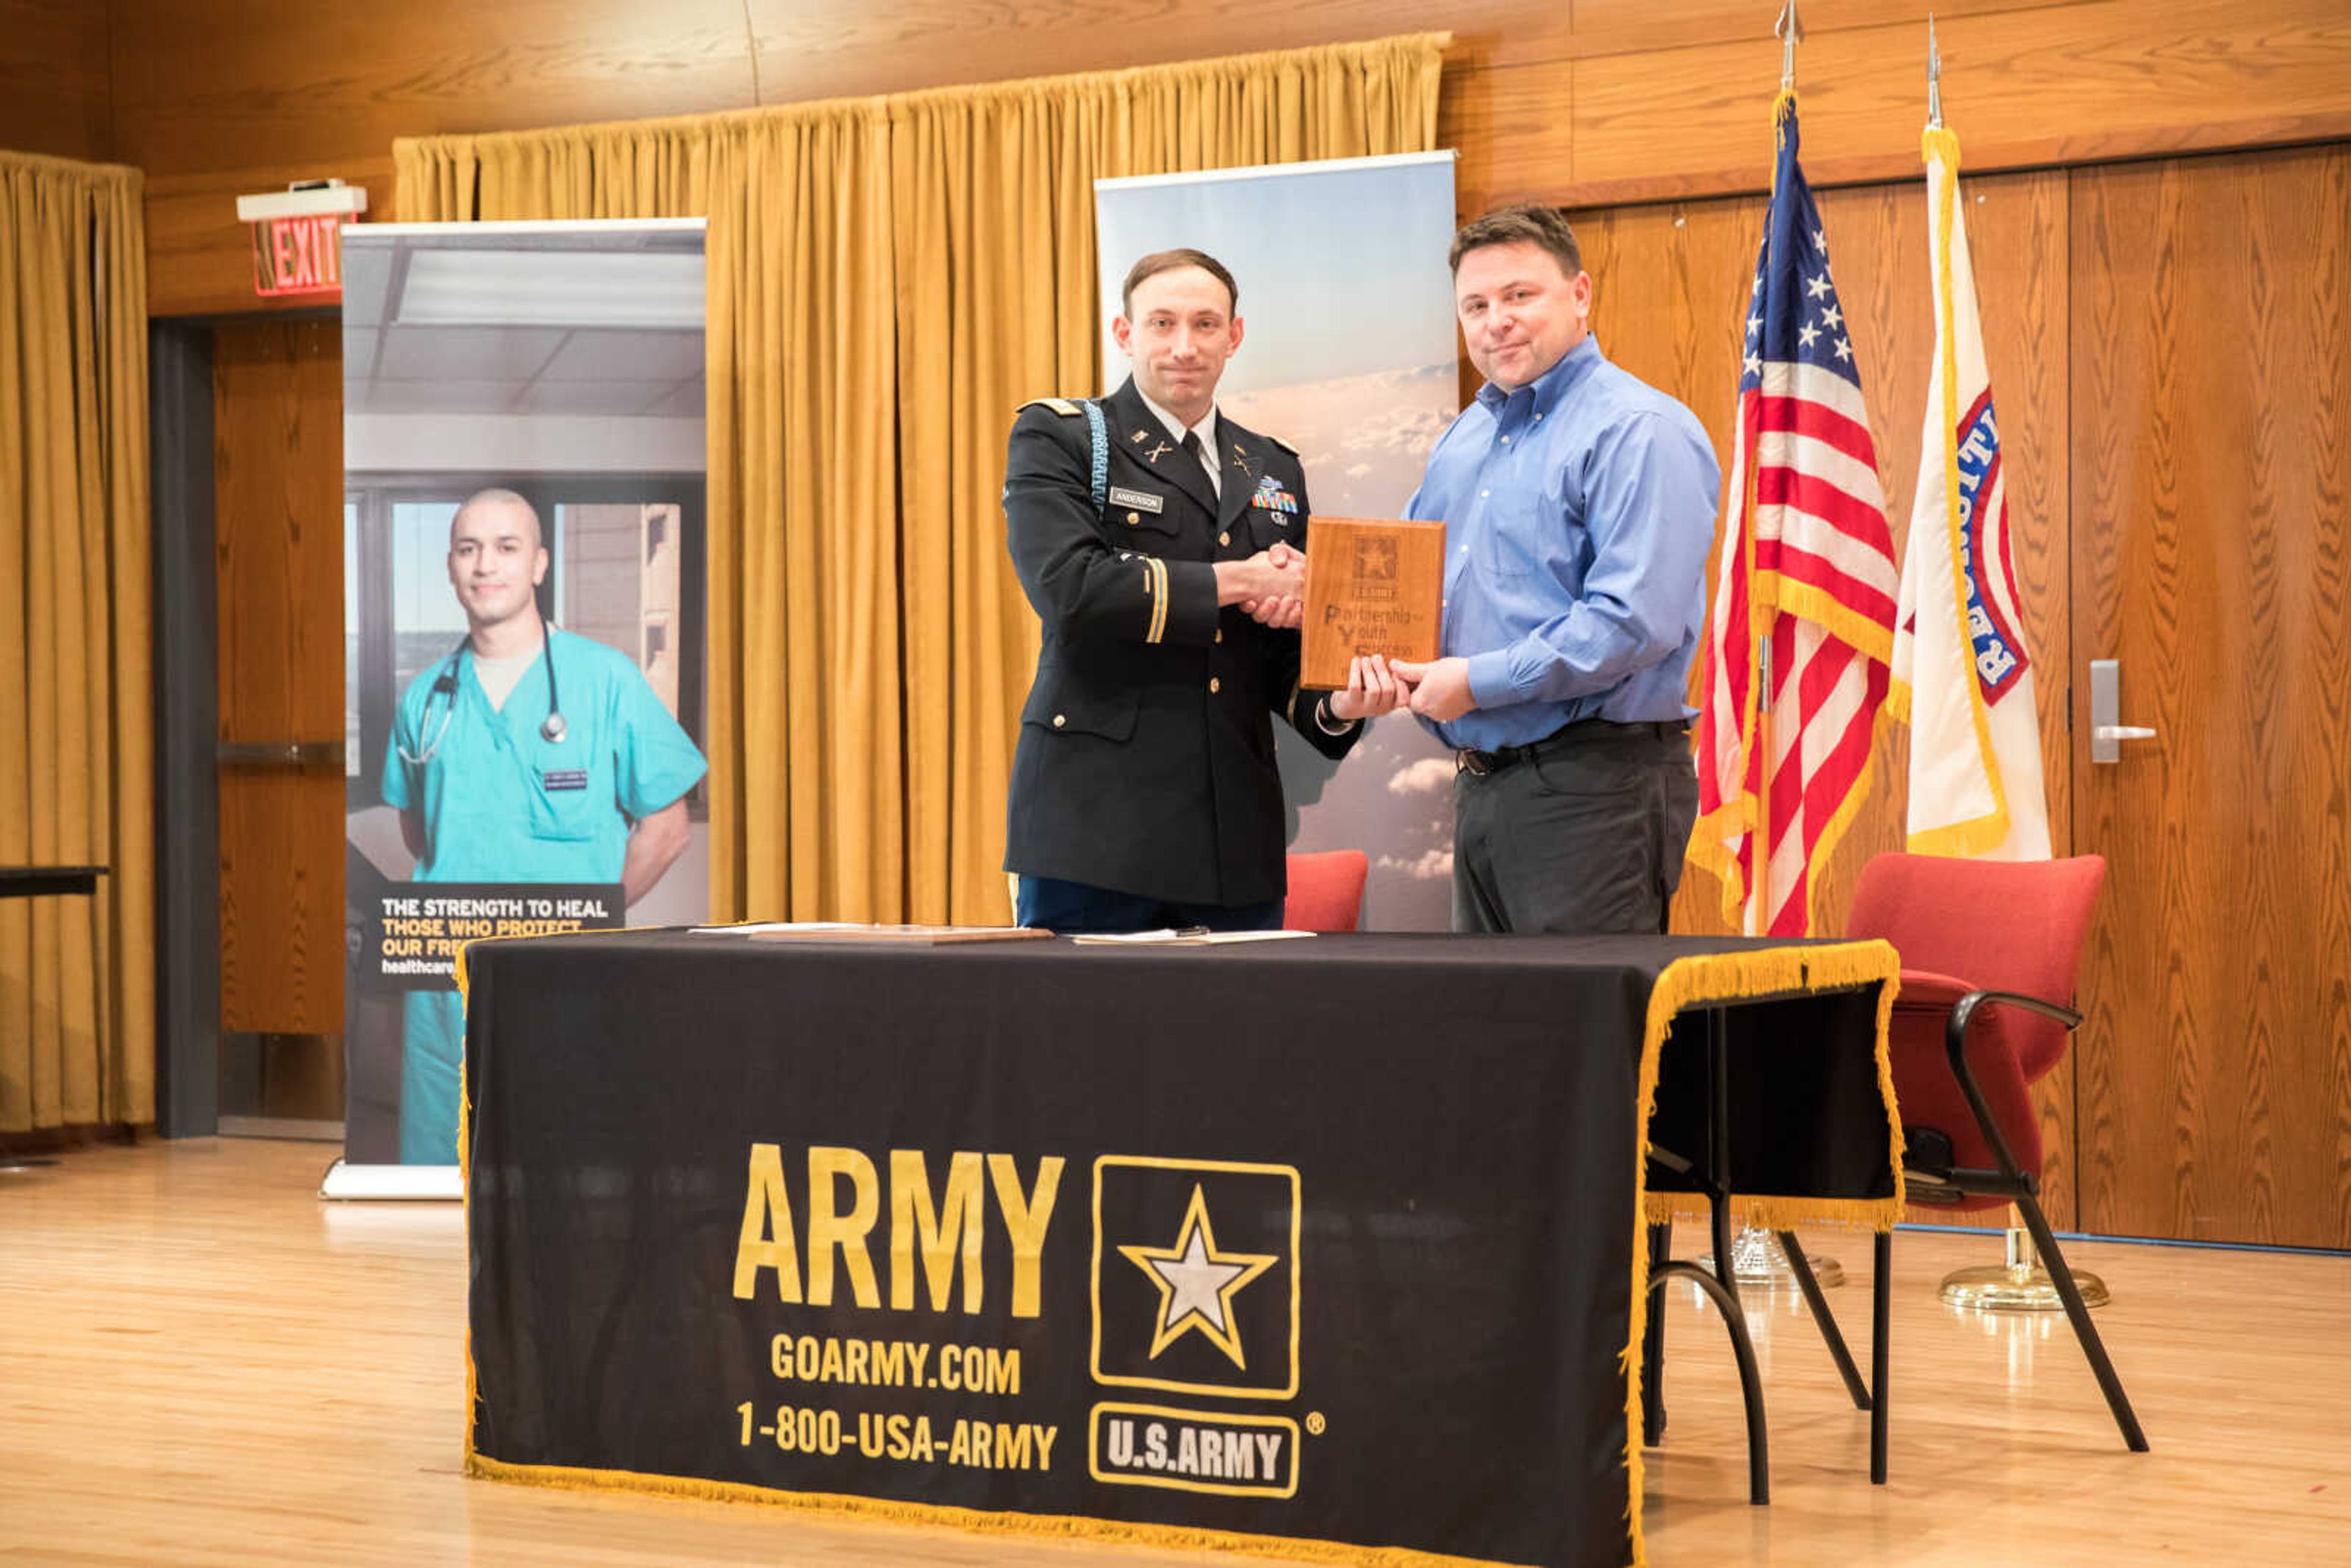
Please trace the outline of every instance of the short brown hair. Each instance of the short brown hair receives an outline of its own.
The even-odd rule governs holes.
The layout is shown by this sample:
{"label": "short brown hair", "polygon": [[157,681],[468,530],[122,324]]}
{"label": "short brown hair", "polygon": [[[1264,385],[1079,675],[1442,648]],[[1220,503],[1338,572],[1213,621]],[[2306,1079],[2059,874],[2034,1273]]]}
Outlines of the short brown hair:
{"label": "short brown hair", "polygon": [[1557,261],[1564,277],[1572,281],[1583,269],[1579,244],[1562,209],[1535,204],[1515,204],[1493,209],[1458,228],[1449,250],[1448,266],[1457,274],[1463,256],[1476,248],[1525,241],[1539,246]]}
{"label": "short brown hair", "polygon": [[1228,289],[1228,311],[1238,311],[1238,287],[1230,272],[1214,257],[1198,249],[1185,247],[1153,253],[1139,259],[1127,275],[1122,288],[1122,313],[1131,317],[1133,293],[1139,285],[1154,276],[1187,267],[1196,267],[1208,273]]}

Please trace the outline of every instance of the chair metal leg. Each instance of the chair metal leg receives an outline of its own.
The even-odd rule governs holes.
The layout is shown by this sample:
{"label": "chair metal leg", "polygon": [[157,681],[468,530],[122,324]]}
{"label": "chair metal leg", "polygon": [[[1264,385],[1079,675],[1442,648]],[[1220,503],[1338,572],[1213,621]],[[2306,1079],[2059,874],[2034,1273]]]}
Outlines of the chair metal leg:
{"label": "chair metal leg", "polygon": [[1654,1295],[1671,1279],[1684,1276],[1695,1281],[1715,1304],[1728,1329],[1738,1367],[1748,1429],[1751,1503],[1760,1507],[1770,1502],[1768,1434],[1758,1365],[1750,1336],[1734,1291],[1713,1272],[1688,1261],[1669,1261],[1652,1271],[1649,1287]]}
{"label": "chair metal leg", "polygon": [[1783,1230],[1776,1233],[1792,1271],[1843,1379],[1856,1410],[1870,1409],[1871,1398],[1802,1248],[1793,1232]]}
{"label": "chair metal leg", "polygon": [[[1648,1226],[1651,1267],[1648,1289],[1653,1298],[1642,1347],[1644,1437],[1650,1444],[1661,1439],[1665,1417],[1661,1390],[1663,1316],[1656,1296],[1668,1280],[1683,1276],[1698,1283],[1720,1313],[1734,1351],[1747,1424],[1750,1502],[1761,1507],[1770,1501],[1768,1432],[1760,1375],[1751,1333],[1731,1277],[1728,1061],[1722,1009],[1708,1012],[1707,1050],[1711,1083],[1708,1107],[1709,1156],[1699,1184],[1708,1198],[1710,1228],[1715,1247],[1713,1269],[1664,1257],[1671,1242],[1670,1226]],[[1690,1163],[1654,1148],[1650,1155],[1686,1174],[1693,1171]]]}
{"label": "chair metal leg", "polygon": [[2017,1205],[2048,1272],[2064,1302],[2064,1309],[2128,1448],[2133,1452],[2148,1452],[2149,1445],[2125,1393],[2074,1278],[2035,1197],[2022,1195]]}
{"label": "chair metal leg", "polygon": [[[1708,1174],[1710,1226],[1715,1248],[1714,1288],[1708,1291],[1723,1316],[1735,1348],[1748,1414],[1751,1503],[1760,1506],[1769,1503],[1768,1446],[1760,1378],[1750,1333],[1736,1287],[1733,1268],[1729,1208],[1732,1167],[1729,1134],[1727,1026],[1724,1009],[1716,1007],[1708,1012],[1708,1052],[1711,1082],[1708,1109],[1710,1155]],[[1704,1277],[1704,1270],[1692,1270],[1693,1277]]]}
{"label": "chair metal leg", "polygon": [[[1644,1445],[1653,1447],[1662,1442],[1666,1425],[1666,1414],[1662,1393],[1662,1378],[1665,1324],[1660,1304],[1653,1302],[1647,1315],[1642,1352]],[[1647,1228],[1649,1264],[1653,1275],[1669,1260],[1671,1224],[1651,1224]]]}
{"label": "chair metal leg", "polygon": [[1881,1231],[1875,1237],[1873,1290],[1873,1330],[1871,1390],[1871,1480],[1874,1485],[1885,1485],[1887,1479],[1889,1336],[1892,1232]]}

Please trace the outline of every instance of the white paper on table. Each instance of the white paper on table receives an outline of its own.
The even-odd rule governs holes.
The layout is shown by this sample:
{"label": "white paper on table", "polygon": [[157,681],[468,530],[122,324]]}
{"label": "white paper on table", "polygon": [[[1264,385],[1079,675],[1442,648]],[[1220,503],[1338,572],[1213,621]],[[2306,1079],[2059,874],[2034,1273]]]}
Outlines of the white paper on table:
{"label": "white paper on table", "polygon": [[1127,945],[1217,945],[1311,937],[1318,934],[1311,931],[1288,929],[1236,931],[1181,930],[1165,928],[1131,933],[1074,935],[1072,941],[1082,944]]}

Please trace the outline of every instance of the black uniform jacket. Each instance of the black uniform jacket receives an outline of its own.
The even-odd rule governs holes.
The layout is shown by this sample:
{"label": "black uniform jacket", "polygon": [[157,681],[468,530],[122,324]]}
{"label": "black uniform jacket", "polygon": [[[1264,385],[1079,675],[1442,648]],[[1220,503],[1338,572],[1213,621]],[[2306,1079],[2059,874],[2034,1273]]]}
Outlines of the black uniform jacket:
{"label": "black uniform jacket", "polygon": [[1326,735],[1313,715],[1317,694],[1299,691],[1300,635],[1264,629],[1234,607],[1219,610],[1212,561],[1244,559],[1280,539],[1303,550],[1308,513],[1301,467],[1293,451],[1217,416],[1221,499],[1196,458],[1184,454],[1130,381],[1104,402],[1108,498],[1101,513],[1092,504],[1089,423],[1077,402],[1050,398],[1023,406],[1010,437],[1004,499],[1010,554],[1024,591],[1042,621],[1042,648],[1022,720],[1010,785],[1006,869],[1181,903],[1245,905],[1285,895],[1284,813],[1270,720],[1278,714],[1324,755],[1343,757],[1364,727]]}

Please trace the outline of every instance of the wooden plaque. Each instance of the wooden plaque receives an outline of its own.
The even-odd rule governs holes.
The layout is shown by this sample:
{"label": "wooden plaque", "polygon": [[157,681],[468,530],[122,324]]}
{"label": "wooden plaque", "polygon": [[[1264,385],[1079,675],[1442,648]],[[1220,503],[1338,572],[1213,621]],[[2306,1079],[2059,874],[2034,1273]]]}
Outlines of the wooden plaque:
{"label": "wooden plaque", "polygon": [[1377,653],[1423,662],[1437,658],[1445,570],[1446,524],[1316,516],[1311,518],[1308,538],[1301,685],[1307,688],[1339,689],[1347,686],[1351,660],[1359,653]]}

